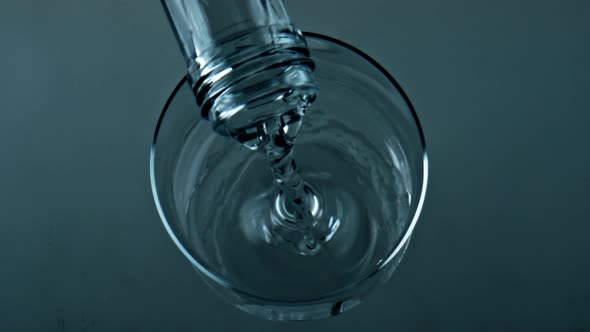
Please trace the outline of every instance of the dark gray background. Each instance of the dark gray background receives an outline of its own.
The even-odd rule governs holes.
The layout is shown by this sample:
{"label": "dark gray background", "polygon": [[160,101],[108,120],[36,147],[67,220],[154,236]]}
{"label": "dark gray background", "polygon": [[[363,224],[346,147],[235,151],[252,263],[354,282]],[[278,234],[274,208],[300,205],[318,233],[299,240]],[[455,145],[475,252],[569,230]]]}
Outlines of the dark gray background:
{"label": "dark gray background", "polygon": [[132,0],[4,0],[0,1],[0,309],[0,331],[544,331],[590,331],[590,254],[589,143],[590,6],[587,1],[479,0],[348,1],[330,0],[287,1],[293,18],[301,28],[338,37],[368,52],[396,76],[414,103],[425,129],[431,164],[431,182],[424,212],[406,257],[391,281],[376,291],[365,304],[339,318],[315,322],[281,324],[257,320],[225,304],[206,287],[167,236],[153,205],[148,176],[148,156],[152,133],[160,109],[185,68],[159,1]]}

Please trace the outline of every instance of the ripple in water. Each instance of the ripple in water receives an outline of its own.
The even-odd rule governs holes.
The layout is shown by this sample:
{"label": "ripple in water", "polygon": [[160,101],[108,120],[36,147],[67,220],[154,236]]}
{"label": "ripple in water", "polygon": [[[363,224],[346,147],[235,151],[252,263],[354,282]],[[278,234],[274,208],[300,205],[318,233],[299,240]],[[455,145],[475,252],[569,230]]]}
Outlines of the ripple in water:
{"label": "ripple in water", "polygon": [[[334,120],[305,122],[293,149],[279,155],[280,163],[289,173],[290,158],[294,157],[298,164],[294,169],[299,176],[288,175],[284,182],[290,185],[297,182],[300,187],[295,189],[295,195],[302,196],[308,225],[303,226],[288,222],[298,218],[279,214],[293,211],[293,207],[285,209],[286,200],[277,195],[277,188],[284,193],[285,188],[273,183],[273,173],[277,179],[277,171],[272,172],[265,154],[248,152],[245,148],[243,153],[214,154],[199,171],[208,175],[199,177],[187,208],[186,223],[192,228],[188,233],[197,248],[216,253],[208,264],[218,266],[224,277],[237,281],[236,287],[244,291],[286,301],[314,298],[342,288],[364,277],[373,270],[398,238],[409,211],[411,189],[406,187],[408,175],[378,152],[376,148],[362,133],[356,132]],[[280,248],[297,242],[302,232],[312,235],[317,244],[308,252]],[[252,149],[259,149],[262,145],[258,142]],[[322,110],[313,110],[321,117]]]}

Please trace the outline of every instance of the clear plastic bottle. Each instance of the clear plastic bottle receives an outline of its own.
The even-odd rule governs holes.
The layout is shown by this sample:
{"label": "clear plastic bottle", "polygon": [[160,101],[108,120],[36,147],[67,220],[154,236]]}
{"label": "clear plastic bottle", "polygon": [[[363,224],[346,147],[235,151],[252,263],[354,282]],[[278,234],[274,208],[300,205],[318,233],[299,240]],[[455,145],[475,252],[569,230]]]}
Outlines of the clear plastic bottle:
{"label": "clear plastic bottle", "polygon": [[317,88],[312,72],[315,66],[310,58],[306,42],[301,32],[292,25],[282,0],[162,0],[186,60],[188,69],[188,78],[201,110],[202,116],[210,121],[217,132],[231,136],[246,144],[256,137],[256,124],[271,118],[289,114],[302,114],[309,103],[315,99]]}

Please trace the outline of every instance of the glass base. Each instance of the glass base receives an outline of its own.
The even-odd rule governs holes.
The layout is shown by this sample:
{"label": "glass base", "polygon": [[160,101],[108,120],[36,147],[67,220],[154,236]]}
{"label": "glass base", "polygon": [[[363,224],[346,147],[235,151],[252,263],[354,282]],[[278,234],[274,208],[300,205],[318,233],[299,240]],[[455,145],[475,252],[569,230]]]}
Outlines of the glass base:
{"label": "glass base", "polygon": [[238,305],[237,307],[242,310],[251,314],[270,320],[288,321],[301,320],[322,319],[336,316],[349,310],[361,303],[361,300],[348,300],[346,301],[339,301],[332,303],[306,304],[276,306],[262,305],[254,305],[250,304],[246,305]]}

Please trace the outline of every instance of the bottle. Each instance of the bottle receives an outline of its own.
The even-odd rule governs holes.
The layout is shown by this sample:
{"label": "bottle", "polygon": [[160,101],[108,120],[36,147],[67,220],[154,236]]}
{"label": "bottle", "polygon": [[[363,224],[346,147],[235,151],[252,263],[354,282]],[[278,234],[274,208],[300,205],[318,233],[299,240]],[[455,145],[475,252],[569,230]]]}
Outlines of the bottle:
{"label": "bottle", "polygon": [[244,144],[256,136],[256,125],[270,118],[275,118],[290,114],[303,115],[307,106],[315,99],[318,90],[313,75],[314,65],[310,58],[308,48],[302,33],[291,23],[283,0],[161,0],[186,61],[188,70],[188,81],[194,93],[203,118],[207,119],[218,133],[234,137]]}

